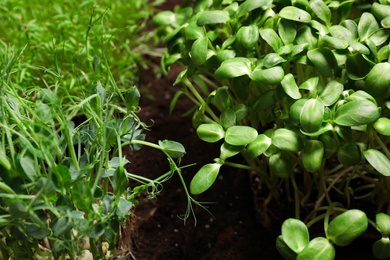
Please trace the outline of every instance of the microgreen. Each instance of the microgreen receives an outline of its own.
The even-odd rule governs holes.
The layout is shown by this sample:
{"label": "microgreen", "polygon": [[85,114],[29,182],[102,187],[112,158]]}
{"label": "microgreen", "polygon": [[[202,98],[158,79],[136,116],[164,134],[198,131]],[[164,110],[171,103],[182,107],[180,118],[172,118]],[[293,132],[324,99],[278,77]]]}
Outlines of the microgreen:
{"label": "microgreen", "polygon": [[[372,202],[378,212],[388,212],[388,179],[390,159],[388,131],[389,125],[389,25],[390,8],[387,2],[381,1],[365,5],[352,1],[250,1],[205,1],[197,1],[191,6],[158,14],[154,18],[155,23],[166,36],[164,40],[167,50],[162,60],[162,67],[166,70],[175,62],[185,67],[175,82],[183,87],[172,103],[172,109],[180,95],[187,95],[198,108],[193,117],[193,123],[201,140],[221,144],[221,156],[213,160],[219,165],[210,164],[206,167],[213,167],[212,174],[206,174],[204,168],[200,169],[191,182],[190,189],[197,194],[211,188],[221,165],[247,169],[258,176],[261,190],[264,184],[270,191],[266,204],[272,199],[280,199],[278,191],[283,190],[283,194],[294,203],[295,215],[291,217],[307,221],[318,220],[320,209],[327,208],[334,202],[345,203],[339,208],[345,211],[351,207],[351,200]],[[324,248],[324,259],[332,259],[334,254],[332,243],[345,245],[351,240],[338,237],[337,233],[342,224],[330,225],[329,237],[314,240],[307,244],[307,250],[298,258],[309,259],[318,248]],[[293,252],[293,260],[301,249],[290,248],[279,240],[284,256]],[[230,157],[240,153],[247,162],[241,164],[229,162]],[[163,23],[163,16],[168,16],[177,23]],[[360,219],[364,218],[355,211],[350,211]],[[312,213],[303,215],[301,208]],[[352,234],[354,239],[360,230]]]}

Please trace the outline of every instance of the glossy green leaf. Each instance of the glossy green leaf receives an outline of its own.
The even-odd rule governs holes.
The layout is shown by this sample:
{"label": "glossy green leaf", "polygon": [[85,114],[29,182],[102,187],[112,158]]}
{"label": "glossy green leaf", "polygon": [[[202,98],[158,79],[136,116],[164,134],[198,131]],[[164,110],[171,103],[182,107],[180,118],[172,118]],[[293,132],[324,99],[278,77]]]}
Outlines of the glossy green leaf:
{"label": "glossy green leaf", "polygon": [[349,95],[345,96],[345,101],[349,102],[355,100],[361,100],[370,101],[374,104],[377,105],[376,99],[366,92],[361,90],[357,90],[359,91],[349,93]]}
{"label": "glossy green leaf", "polygon": [[232,108],[236,115],[236,122],[237,124],[241,122],[246,116],[248,112],[248,111],[247,107],[243,104],[237,104]]}
{"label": "glossy green leaf", "polygon": [[335,249],[333,245],[325,238],[321,237],[317,237],[312,240],[309,243],[298,255],[296,259],[299,260],[310,260],[314,259],[329,260],[333,260],[335,256]]}
{"label": "glossy green leaf", "polygon": [[255,25],[251,25],[247,26],[241,26],[236,35],[236,42],[238,45],[238,47],[243,49],[248,50],[252,49],[258,42],[259,38],[259,30],[257,26]]}
{"label": "glossy green leaf", "polygon": [[229,144],[237,146],[244,145],[245,145],[255,140],[258,135],[257,130],[251,127],[247,126],[232,126],[226,130],[225,139],[225,141]]}
{"label": "glossy green leaf", "polygon": [[370,40],[374,43],[374,45],[373,49],[376,51],[377,46],[379,46],[386,42],[386,41],[389,37],[389,35],[388,30],[381,28],[371,35],[369,39]]}
{"label": "glossy green leaf", "polygon": [[305,224],[301,221],[297,219],[292,218],[288,218],[290,219],[285,220],[282,225],[282,229],[281,233],[282,233],[283,240],[288,246],[293,251],[298,254],[309,244],[309,233],[307,228]]}
{"label": "glossy green leaf", "polygon": [[1,146],[0,144],[0,165],[2,165],[6,170],[10,170],[11,168],[11,164],[8,157],[6,155]]}
{"label": "glossy green leaf", "polygon": [[373,254],[375,258],[380,259],[388,259],[390,256],[390,242],[388,237],[382,237],[380,240],[376,241],[373,245]]}
{"label": "glossy green leaf", "polygon": [[68,167],[60,164],[58,166],[57,164],[53,170],[53,173],[52,180],[55,186],[59,189],[62,189],[64,188],[68,190],[72,182],[71,175]]}
{"label": "glossy green leaf", "polygon": [[289,248],[287,244],[284,242],[283,237],[281,234],[277,239],[276,242],[276,248],[278,252],[282,255],[285,260],[295,260],[297,256],[297,254]]}
{"label": "glossy green leaf", "polygon": [[296,83],[294,77],[290,72],[289,74],[285,75],[282,81],[281,80],[281,84],[286,94],[291,97],[291,98],[296,100],[301,98],[302,96]]}
{"label": "glossy green leaf", "polygon": [[303,146],[301,139],[298,133],[295,131],[289,129],[283,128],[278,128],[280,129],[276,129],[272,138],[272,144],[278,148],[285,151],[293,152],[297,152],[301,150]]}
{"label": "glossy green leaf", "polygon": [[308,59],[312,62],[321,75],[325,77],[330,77],[333,75],[334,71],[337,67],[338,66],[337,61],[332,51],[327,48],[322,47],[322,48],[313,49],[308,51],[307,55]]}
{"label": "glossy green leaf", "polygon": [[255,140],[248,144],[246,151],[245,156],[247,160],[252,160],[257,157],[264,153],[270,146],[272,142],[272,139],[267,136],[263,134],[259,134]]}
{"label": "glossy green leaf", "polygon": [[379,63],[374,66],[368,74],[365,83],[364,87],[367,92],[375,97],[381,96],[386,93],[389,89],[390,83],[390,63],[384,62],[386,63]]}
{"label": "glossy green leaf", "polygon": [[338,144],[335,139],[328,135],[321,135],[319,138],[319,140],[323,143],[324,149],[324,158],[328,159],[332,157],[338,150]]}
{"label": "glossy green leaf", "polygon": [[132,202],[128,201],[128,200],[121,197],[120,199],[119,197],[119,202],[116,210],[115,213],[119,218],[123,218],[124,217],[128,214],[131,209],[133,205]]}
{"label": "glossy green leaf", "polygon": [[329,30],[328,27],[321,23],[315,20],[312,20],[310,23],[311,27],[316,30],[317,30],[317,34],[321,37],[325,36],[329,34]]}
{"label": "glossy green leaf", "polygon": [[246,146],[237,146],[231,145],[225,142],[221,145],[220,150],[220,159],[224,160],[228,158],[236,155],[242,151],[245,147]]}
{"label": "glossy green leaf", "polygon": [[132,86],[134,87],[130,87],[125,93],[125,104],[128,110],[133,110],[138,107],[140,98],[140,93],[136,86]]}
{"label": "glossy green leaf", "polygon": [[324,147],[321,141],[315,140],[308,140],[303,148],[301,156],[302,156],[302,162],[306,170],[312,173],[314,173],[320,170],[324,154]]}
{"label": "glossy green leaf", "polygon": [[331,26],[329,29],[330,34],[335,38],[336,38],[347,41],[349,43],[353,42],[355,40],[351,32],[346,28],[340,25],[333,25],[335,26]]}
{"label": "glossy green leaf", "polygon": [[71,220],[67,217],[60,217],[60,218],[52,220],[50,224],[52,229],[55,236],[59,236],[70,230],[72,226],[72,224]]}
{"label": "glossy green leaf", "polygon": [[277,52],[283,45],[282,41],[274,30],[267,28],[261,28],[260,31],[260,35],[264,41],[266,41],[268,45],[270,45],[275,52]]}
{"label": "glossy green leaf", "polygon": [[272,154],[269,159],[269,166],[271,173],[281,178],[286,178],[290,176],[292,174],[293,170],[293,166],[291,158],[285,153],[283,152],[279,152]]}
{"label": "glossy green leaf", "polygon": [[231,59],[235,57],[236,57],[236,52],[233,50],[220,50],[219,52],[218,50],[217,57],[220,62],[222,62],[226,60]]}
{"label": "glossy green leaf", "polygon": [[201,124],[197,129],[196,131],[199,138],[204,141],[211,143],[217,142],[218,141],[225,137],[225,132],[222,126],[218,124]]}
{"label": "glossy green leaf", "polygon": [[346,70],[349,78],[353,80],[359,80],[364,78],[370,71],[370,67],[367,62],[360,53],[358,53],[354,55],[349,55],[346,61]]}
{"label": "glossy green leaf", "polygon": [[302,130],[300,131],[306,136],[311,136],[313,137],[321,135],[329,131],[332,131],[333,129],[333,125],[328,122],[324,123],[323,123],[319,129],[317,131],[313,132],[306,132]]}
{"label": "glossy green leaf", "polygon": [[196,40],[200,38],[205,38],[206,35],[205,28],[197,25],[198,24],[194,21],[190,23],[184,29],[184,34],[186,39],[189,40]]}
{"label": "glossy green leaf", "polygon": [[232,100],[227,86],[222,86],[224,87],[219,87],[215,92],[213,102],[217,108],[221,111],[225,111],[226,110],[232,106]]}
{"label": "glossy green leaf", "polygon": [[318,41],[318,35],[314,34],[314,30],[312,30],[310,26],[303,26],[299,28],[297,32],[296,41],[299,44],[307,44],[309,50],[317,47]]}
{"label": "glossy green leaf", "polygon": [[350,143],[343,146],[339,149],[337,153],[338,161],[342,164],[346,166],[353,166],[359,164],[361,161],[361,151],[359,146],[355,143]]}
{"label": "glossy green leaf", "polygon": [[379,118],[374,122],[373,127],[379,134],[387,136],[390,136],[390,119],[385,117],[380,117],[382,118]]}
{"label": "glossy green leaf", "polygon": [[275,94],[275,90],[271,89],[263,93],[258,97],[257,96],[256,100],[252,106],[252,111],[256,112],[260,112],[267,108],[270,108],[275,102],[275,97],[274,99]]}
{"label": "glossy green leaf", "polygon": [[300,113],[300,123],[303,130],[307,132],[315,132],[317,131],[321,128],[323,120],[324,114],[324,106],[322,102],[320,100],[312,98],[307,101],[302,108],[301,112]]}
{"label": "glossy green leaf", "polygon": [[361,15],[358,25],[358,30],[360,41],[363,42],[367,40],[371,35],[379,29],[379,26],[375,18],[371,13],[366,12]]}
{"label": "glossy green leaf", "polygon": [[205,63],[207,59],[207,55],[208,49],[207,47],[208,43],[208,39],[207,37],[203,37],[198,39],[193,43],[190,54],[193,61],[195,65],[201,65]]}
{"label": "glossy green leaf", "polygon": [[283,79],[284,75],[284,71],[282,67],[281,66],[271,67],[273,68],[262,69],[261,66],[257,66],[250,75],[250,77],[252,80],[271,85],[279,84]]}
{"label": "glossy green leaf", "polygon": [[237,16],[238,18],[243,16],[255,9],[261,8],[264,10],[270,8],[272,5],[273,0],[246,0],[248,1],[244,1],[239,7],[237,11]]}
{"label": "glossy green leaf", "polygon": [[300,122],[300,115],[303,107],[308,100],[303,98],[301,99],[299,99],[292,104],[289,110],[289,117],[292,123],[295,124],[299,124]]}
{"label": "glossy green leaf", "polygon": [[390,216],[387,214],[383,213],[380,213],[376,214],[376,228],[382,235],[383,236],[388,236],[390,233]]}
{"label": "glossy green leaf", "polygon": [[168,140],[164,140],[162,141],[158,141],[159,146],[163,149],[163,151],[171,157],[175,159],[180,158],[184,156],[186,152],[184,146],[181,144],[177,142]]}
{"label": "glossy green leaf", "polygon": [[362,210],[353,209],[345,212],[341,214],[336,217],[330,222],[327,230],[326,231],[326,235],[329,240],[335,244],[339,246],[344,246],[348,245],[359,236],[366,231],[368,224],[368,220],[365,213]]}
{"label": "glossy green leaf", "polygon": [[295,39],[297,32],[296,26],[295,22],[290,20],[284,19],[280,19],[278,29],[278,33],[281,39],[285,45],[292,44]]}
{"label": "glossy green leaf", "polygon": [[220,118],[220,124],[224,127],[222,128],[227,129],[232,126],[236,125],[236,115],[234,111],[234,110],[229,108],[221,113]]}
{"label": "glossy green leaf", "polygon": [[385,18],[390,16],[390,6],[388,5],[380,4],[376,2],[371,5],[371,13],[379,20],[385,19]]}
{"label": "glossy green leaf", "polygon": [[334,122],[339,125],[346,126],[357,126],[366,124],[374,122],[378,119],[380,114],[378,108],[375,104],[370,101],[366,100],[355,100],[348,102],[337,109],[335,115]]}
{"label": "glossy green leaf", "polygon": [[209,11],[206,11],[202,13],[199,17],[197,21],[197,24],[200,26],[213,24],[224,23],[230,20],[230,16],[228,12],[227,11],[219,10],[213,10]]}
{"label": "glossy green leaf", "polygon": [[329,8],[325,3],[324,1],[320,0],[314,0],[310,2],[310,6],[313,11],[318,18],[324,22],[325,22],[326,25],[330,25],[331,21],[331,12]]}
{"label": "glossy green leaf", "polygon": [[218,175],[220,169],[222,165],[217,163],[212,163],[214,164],[207,164],[202,167],[195,175],[192,180],[190,184],[190,189],[191,193],[195,195],[203,193],[211,187],[215,181]]}
{"label": "glossy green leaf", "polygon": [[[271,68],[276,66],[277,65],[281,64],[279,63],[284,63],[286,60],[279,55],[275,53],[270,53],[266,55],[263,60],[263,66],[267,68]],[[283,74],[284,76],[284,73]]]}
{"label": "glossy green leaf", "polygon": [[27,224],[25,229],[27,236],[39,240],[45,239],[44,238],[49,236],[51,232],[49,228],[45,226],[41,226],[37,224],[33,223],[28,223],[30,224]]}
{"label": "glossy green leaf", "polygon": [[327,45],[335,49],[341,50],[346,49],[349,45],[347,41],[343,39],[338,38],[326,35],[325,34],[322,38],[321,36],[321,41]]}
{"label": "glossy green leaf", "polygon": [[319,96],[324,106],[330,106],[337,102],[338,101],[344,89],[344,86],[340,83],[336,81],[332,80],[327,84]]}
{"label": "glossy green leaf", "polygon": [[170,25],[176,23],[176,15],[174,12],[170,11],[163,11],[156,13],[153,17],[153,21],[152,19],[153,24],[157,26]]}
{"label": "glossy green leaf", "polygon": [[227,78],[231,78],[238,77],[244,75],[250,75],[251,73],[251,63],[249,59],[240,57],[236,57],[225,61],[221,63],[220,67],[216,70],[214,75],[217,80],[222,80]]}
{"label": "glossy green leaf", "polygon": [[311,19],[311,17],[309,13],[303,10],[293,6],[286,6],[288,7],[284,7],[279,13],[279,16],[282,18],[289,20],[291,20],[304,23],[310,23]]}
{"label": "glossy green leaf", "polygon": [[302,83],[299,87],[299,89],[304,90],[308,90],[312,95],[316,95],[317,91],[318,91],[318,87],[319,77],[311,77]]}
{"label": "glossy green leaf", "polygon": [[23,157],[21,158],[20,159],[20,165],[23,170],[24,174],[28,177],[29,180],[33,181],[37,175],[37,173],[36,173],[33,160],[27,157]]}
{"label": "glossy green leaf", "polygon": [[372,166],[380,173],[385,176],[390,176],[390,159],[385,155],[381,152],[375,149],[370,149],[363,152],[363,155],[365,158],[370,164]]}

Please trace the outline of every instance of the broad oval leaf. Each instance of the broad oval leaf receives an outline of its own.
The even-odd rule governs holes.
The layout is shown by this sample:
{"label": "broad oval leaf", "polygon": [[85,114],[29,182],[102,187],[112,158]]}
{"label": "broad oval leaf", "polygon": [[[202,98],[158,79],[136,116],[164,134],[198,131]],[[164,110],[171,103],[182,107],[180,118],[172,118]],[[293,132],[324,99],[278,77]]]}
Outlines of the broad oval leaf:
{"label": "broad oval leaf", "polygon": [[319,100],[314,98],[307,100],[302,108],[301,112],[300,113],[300,123],[303,130],[310,133],[311,132],[315,132],[319,130],[321,128],[324,116],[324,107],[323,103]]}
{"label": "broad oval leaf", "polygon": [[292,104],[289,110],[289,117],[292,123],[295,124],[299,124],[300,122],[300,114],[302,110],[303,107],[308,100],[303,98],[301,99],[299,99]]}
{"label": "broad oval leaf", "polygon": [[370,71],[370,67],[367,61],[363,58],[362,54],[358,53],[354,55],[349,55],[346,61],[346,69],[348,77],[353,80],[358,80],[362,79],[367,76],[367,75]]}
{"label": "broad oval leaf", "polygon": [[199,138],[204,141],[211,143],[212,143],[216,142],[220,140],[225,136],[225,132],[222,126],[218,124],[201,124],[197,129],[196,131]]}
{"label": "broad oval leaf", "polygon": [[322,143],[324,147],[324,158],[328,159],[332,157],[338,150],[338,144],[335,139],[328,135],[321,135],[319,138],[319,139]]}
{"label": "broad oval leaf", "polygon": [[274,99],[275,94],[275,90],[271,89],[263,93],[258,97],[256,97],[256,99],[252,106],[252,111],[256,112],[260,112],[267,108],[271,107],[275,102],[275,97]]}
{"label": "broad oval leaf", "polygon": [[163,11],[159,12],[155,15],[154,15],[152,20],[153,24],[157,26],[170,25],[176,23],[176,15],[174,12],[170,11]]}
{"label": "broad oval leaf", "polygon": [[247,126],[232,126],[226,130],[225,139],[225,141],[229,144],[237,146],[244,145],[250,143],[255,140],[258,135],[258,134],[257,130],[251,127]]}
{"label": "broad oval leaf", "polygon": [[390,16],[390,6],[388,5],[380,4],[375,2],[375,3],[372,4],[371,9],[372,14],[379,20],[385,19],[385,18]]}
{"label": "broad oval leaf", "polygon": [[359,164],[361,161],[361,151],[359,146],[355,143],[350,143],[343,146],[339,149],[337,153],[338,161],[342,164],[346,166],[353,166]]}
{"label": "broad oval leaf", "polygon": [[190,53],[192,60],[196,65],[200,65],[204,64],[207,60],[208,48],[208,39],[207,37],[203,37],[198,39],[193,43]]}
{"label": "broad oval leaf", "polygon": [[215,181],[218,175],[220,168],[222,165],[218,163],[215,163],[211,164],[207,164],[202,167],[195,175],[192,180],[190,184],[190,189],[191,193],[195,195],[203,193],[211,187]]}
{"label": "broad oval leaf", "polygon": [[325,34],[322,38],[321,36],[321,41],[327,45],[335,49],[341,50],[346,49],[349,45],[347,41],[343,39],[338,38],[326,35]]}
{"label": "broad oval leaf", "polygon": [[300,220],[292,218],[289,218],[283,222],[282,227],[281,233],[282,233],[283,240],[288,246],[293,251],[298,254],[309,244],[309,233],[307,228],[305,224]]}
{"label": "broad oval leaf", "polygon": [[302,162],[305,169],[310,172],[313,173],[317,172],[321,167],[322,162],[324,154],[324,147],[321,141],[315,140],[308,140],[305,145],[305,146],[302,151]]}
{"label": "broad oval leaf", "polygon": [[365,83],[364,87],[367,92],[375,97],[378,97],[388,92],[390,84],[390,63],[384,62],[386,63],[379,63],[374,66],[368,74]]}
{"label": "broad oval leaf", "polygon": [[296,259],[299,260],[310,260],[314,259],[329,260],[333,260],[335,256],[335,249],[333,245],[326,238],[322,237],[317,237],[312,240],[309,243],[298,255]]}
{"label": "broad oval leaf", "polygon": [[[280,178],[286,178],[290,176],[293,170],[293,166],[291,158],[283,152],[277,152],[273,154],[272,154],[269,159],[269,166],[271,173],[279,177]],[[271,146],[269,147],[274,147],[272,146]]]}
{"label": "broad oval leaf", "polygon": [[326,234],[327,238],[335,244],[339,246],[344,246],[348,245],[359,236],[366,231],[368,224],[368,220],[366,215],[362,210],[353,209],[345,212],[336,217],[330,222],[327,231],[326,229]]}
{"label": "broad oval leaf", "polygon": [[272,143],[272,139],[267,136],[264,134],[259,134],[255,140],[248,144],[246,151],[245,156],[247,160],[252,160],[264,153],[270,146]]}
{"label": "broad oval leaf", "polygon": [[278,33],[280,37],[285,45],[292,44],[295,39],[297,32],[296,25],[294,21],[284,19],[280,19],[278,29]]}
{"label": "broad oval leaf", "polygon": [[30,181],[34,181],[34,180],[37,175],[37,173],[36,173],[33,160],[27,157],[24,157],[20,158],[20,165],[23,170],[23,171],[25,175]]}
{"label": "broad oval leaf", "polygon": [[299,86],[299,89],[304,90],[308,90],[312,95],[316,95],[317,91],[318,91],[318,87],[319,77],[312,77],[308,79]]}
{"label": "broad oval leaf", "polygon": [[390,136],[390,119],[385,117],[380,117],[382,118],[379,118],[374,122],[373,127],[378,133],[386,136]]}
{"label": "broad oval leaf", "polygon": [[200,26],[213,24],[224,23],[230,20],[230,16],[228,12],[227,11],[219,10],[212,10],[210,11],[206,11],[198,17],[197,24]]}
{"label": "broad oval leaf", "polygon": [[337,61],[333,53],[330,49],[323,47],[315,49],[313,49],[308,51],[307,55],[308,59],[312,62],[321,75],[325,77],[329,77],[333,76],[334,71],[337,67],[338,66]]}
{"label": "broad oval leaf", "polygon": [[291,98],[296,100],[301,98],[302,96],[296,83],[294,77],[290,72],[289,74],[285,75],[282,81],[281,80],[281,84],[286,94],[291,97]]}
{"label": "broad oval leaf", "polygon": [[388,259],[390,256],[390,242],[388,237],[382,237],[380,240],[376,241],[373,245],[373,255],[378,259]]}
{"label": "broad oval leaf", "polygon": [[295,131],[288,129],[282,128],[280,128],[276,130],[275,131],[272,138],[272,144],[278,148],[285,151],[293,152],[297,152],[301,150],[303,145],[300,137],[298,133]]}
{"label": "broad oval leaf", "polygon": [[221,145],[220,150],[220,159],[224,160],[228,158],[236,155],[242,151],[245,147],[246,146],[234,146],[229,144],[225,142]]}
{"label": "broad oval leaf", "polygon": [[330,25],[331,21],[331,12],[328,6],[326,5],[324,1],[320,0],[314,0],[310,2],[310,6],[313,11],[317,17],[327,24],[325,25]]}
{"label": "broad oval leaf", "polygon": [[358,28],[359,38],[361,42],[362,42],[366,41],[369,37],[379,29],[379,26],[373,14],[366,12],[364,12],[361,16],[358,24]]}
{"label": "broad oval leaf", "polygon": [[334,104],[340,97],[344,89],[344,86],[340,83],[336,81],[332,80],[326,85],[324,89],[321,93],[319,97],[324,105],[326,106],[330,106]]}
{"label": "broad oval leaf", "polygon": [[383,213],[380,213],[376,214],[376,228],[382,235],[383,236],[388,236],[390,233],[390,216],[387,214]]}
{"label": "broad oval leaf", "polygon": [[284,259],[289,260],[295,260],[297,256],[297,254],[289,248],[287,244],[284,242],[283,237],[282,235],[279,235],[276,241],[276,248],[278,252],[282,255]]}
{"label": "broad oval leaf", "polygon": [[273,29],[266,28],[262,28],[261,30],[260,28],[260,35],[264,41],[266,41],[272,48],[276,53],[283,45],[282,41],[281,40],[277,34]]}
{"label": "broad oval leaf", "polygon": [[370,149],[363,152],[363,155],[368,162],[380,173],[385,176],[390,176],[390,159],[385,155],[381,152],[375,149]]}
{"label": "broad oval leaf", "polygon": [[174,159],[183,157],[184,156],[186,152],[184,146],[180,143],[173,141],[168,140],[164,140],[162,141],[158,141],[159,146],[163,149],[163,151],[169,155],[170,157],[174,158]]}
{"label": "broad oval leaf", "polygon": [[305,11],[294,6],[289,6],[285,7],[280,11],[279,16],[285,19],[305,23],[310,23],[311,19],[311,17],[309,13]]}
{"label": "broad oval leaf", "polygon": [[227,129],[232,126],[236,125],[236,115],[232,108],[231,110],[230,108],[221,113],[220,118],[220,124],[224,127],[222,128]]}
{"label": "broad oval leaf", "polygon": [[222,80],[228,78],[233,78],[238,77],[244,75],[250,75],[251,71],[251,63],[249,59],[240,57],[237,57],[223,61],[218,69],[216,70],[214,75],[217,80]]}
{"label": "broad oval leaf", "polygon": [[237,16],[238,18],[243,16],[255,9],[261,8],[264,10],[270,8],[272,5],[273,0],[246,0],[240,5],[237,11]]}
{"label": "broad oval leaf", "polygon": [[284,63],[286,60],[279,55],[275,53],[270,53],[266,55],[263,60],[263,66],[267,68],[269,68],[276,67],[274,66],[281,64],[279,63]]}
{"label": "broad oval leaf", "polygon": [[238,47],[243,49],[248,50],[252,49],[257,43],[259,39],[259,30],[257,26],[255,25],[250,25],[248,26],[242,26],[238,31],[236,35],[236,42],[238,45]]}
{"label": "broad oval leaf", "polygon": [[339,125],[344,126],[357,126],[371,123],[376,121],[379,117],[380,113],[377,106],[373,102],[366,100],[353,100],[348,102],[337,109],[335,115],[334,122]]}
{"label": "broad oval leaf", "polygon": [[284,71],[282,67],[278,66],[270,68],[262,69],[261,66],[257,66],[250,75],[250,78],[255,81],[261,82],[261,83],[273,85],[278,84],[283,80],[284,76]]}

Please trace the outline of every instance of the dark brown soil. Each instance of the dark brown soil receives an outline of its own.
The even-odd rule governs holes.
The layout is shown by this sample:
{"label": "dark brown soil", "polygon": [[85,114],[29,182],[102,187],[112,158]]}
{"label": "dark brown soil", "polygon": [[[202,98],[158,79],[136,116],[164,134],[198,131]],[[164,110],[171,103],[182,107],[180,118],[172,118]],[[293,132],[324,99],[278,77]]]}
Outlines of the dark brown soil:
{"label": "dark brown soil", "polygon": [[[249,174],[243,171],[222,167],[219,177],[213,187],[205,193],[195,197],[198,201],[213,202],[207,206],[212,215],[200,208],[195,209],[197,224],[192,216],[185,224],[179,217],[185,213],[187,205],[187,199],[180,181],[177,175],[164,184],[163,190],[156,199],[150,200],[142,197],[138,206],[135,207],[129,226],[122,235],[121,246],[131,250],[132,258],[141,260],[146,259],[282,259],[275,248],[275,240],[280,231],[280,227],[275,230],[266,230],[257,218],[251,188]],[[154,123],[147,135],[147,140],[154,143],[166,139],[177,141],[183,144],[187,153],[183,159],[181,166],[197,163],[197,165],[183,169],[183,174],[188,186],[192,177],[203,164],[212,162],[213,158],[219,157],[219,148],[214,144],[208,144],[198,139],[191,123],[191,117],[181,116],[192,107],[192,103],[184,97],[180,99],[172,115],[169,115],[169,106],[174,93],[181,87],[172,85],[181,69],[175,66],[167,77],[155,78],[153,71],[146,70],[142,72],[140,87],[142,96],[140,118],[147,123]],[[153,149],[145,147],[138,152],[134,153],[129,152],[128,157],[131,162],[129,171],[154,179],[169,170],[169,165],[164,155]],[[336,249],[337,259],[371,259],[370,249],[372,244],[372,240],[356,242],[343,251]],[[171,9],[176,1],[168,1],[164,8]],[[279,207],[278,212],[283,211]],[[276,220],[281,223],[282,219]]]}

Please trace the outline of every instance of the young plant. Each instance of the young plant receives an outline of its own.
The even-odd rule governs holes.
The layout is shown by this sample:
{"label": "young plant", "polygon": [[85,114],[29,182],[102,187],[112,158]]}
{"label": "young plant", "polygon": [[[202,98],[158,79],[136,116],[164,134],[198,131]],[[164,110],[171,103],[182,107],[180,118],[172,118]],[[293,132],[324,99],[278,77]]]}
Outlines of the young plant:
{"label": "young plant", "polygon": [[[183,87],[173,98],[172,109],[180,95],[187,95],[194,103],[192,122],[200,139],[207,142],[222,143],[220,157],[200,169],[191,182],[190,187],[192,193],[199,194],[212,187],[222,167],[230,166],[249,170],[258,177],[260,191],[269,190],[263,206],[267,207],[271,200],[285,198],[294,202],[295,218],[308,222],[318,217],[319,212],[328,208],[334,202],[342,203],[345,210],[365,202],[373,203],[377,212],[390,212],[390,203],[388,195],[390,170],[389,132],[390,98],[389,27],[390,7],[387,2],[381,1],[370,4],[350,0],[337,2],[316,0],[292,1],[253,0],[237,1],[204,1],[195,1],[194,5],[159,13],[153,19],[165,35],[164,42],[168,48],[162,60],[162,67],[168,71],[170,65],[177,63],[185,67],[175,82]],[[229,158],[240,153],[247,163],[232,163]],[[310,213],[303,215],[301,208]]]}

